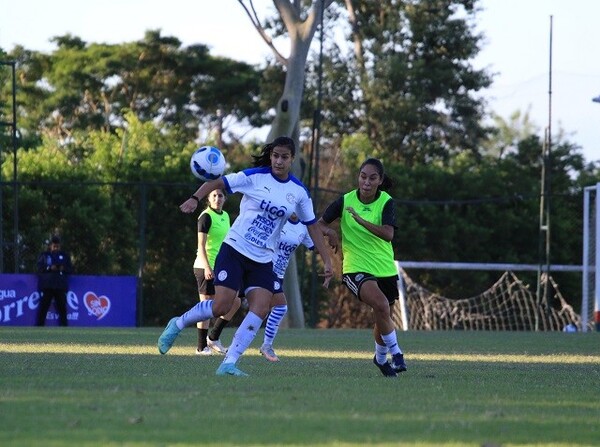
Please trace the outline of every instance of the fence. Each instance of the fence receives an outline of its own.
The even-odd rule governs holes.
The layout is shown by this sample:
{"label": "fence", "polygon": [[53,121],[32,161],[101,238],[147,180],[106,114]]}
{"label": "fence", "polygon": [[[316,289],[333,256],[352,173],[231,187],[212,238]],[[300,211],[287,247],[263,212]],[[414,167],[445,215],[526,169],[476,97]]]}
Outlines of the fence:
{"label": "fence", "polygon": [[[140,325],[162,326],[168,317],[185,311],[197,301],[197,292],[192,267],[196,252],[196,216],[179,213],[178,206],[198,185],[194,183],[126,182],[41,182],[0,182],[0,202],[3,219],[0,227],[3,267],[4,273],[34,273],[37,255],[45,248],[45,242],[52,233],[57,232],[62,236],[64,249],[70,252],[77,275],[135,276],[139,285],[136,322]],[[320,327],[368,327],[372,324],[371,315],[352,301],[342,284],[334,281],[328,290],[312,286],[309,280],[313,266],[310,254],[298,251],[298,265],[304,310],[311,324]],[[564,292],[564,282],[581,284],[579,271],[568,270],[558,273],[571,276],[558,282]],[[403,263],[403,267],[416,281],[426,285],[415,271],[425,272],[423,264],[417,266]],[[339,194],[332,191],[323,191],[317,215]],[[239,196],[233,195],[228,200],[226,207],[234,220],[239,208]],[[411,235],[402,233],[400,253],[405,254]],[[410,212],[403,211],[402,224],[407,225]],[[430,285],[438,280],[428,273]],[[575,299],[567,293],[567,301],[572,305]],[[340,270],[339,258],[334,257],[336,268]],[[487,287],[495,282],[496,278],[485,283]],[[512,271],[520,270],[517,264]],[[426,272],[443,272],[439,269]]]}

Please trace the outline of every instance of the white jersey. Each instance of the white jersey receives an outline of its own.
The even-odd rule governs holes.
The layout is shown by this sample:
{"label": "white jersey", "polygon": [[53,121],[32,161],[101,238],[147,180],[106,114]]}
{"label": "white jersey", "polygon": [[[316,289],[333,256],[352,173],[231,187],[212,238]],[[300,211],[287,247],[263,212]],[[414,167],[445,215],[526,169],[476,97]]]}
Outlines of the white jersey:
{"label": "white jersey", "polygon": [[294,222],[288,220],[281,231],[278,245],[273,257],[273,269],[278,278],[283,279],[292,254],[301,243],[310,249],[314,249],[314,244],[305,225],[298,221]]}
{"label": "white jersey", "polygon": [[306,188],[298,179],[290,175],[286,181],[282,181],[273,176],[270,167],[263,168],[252,168],[224,176],[223,179],[228,193],[241,192],[243,196],[240,205],[240,214],[231,227],[224,241],[242,254],[257,262],[264,263],[271,262],[276,249],[282,228],[293,213],[297,215],[301,222],[307,225],[316,222],[312,201]]}

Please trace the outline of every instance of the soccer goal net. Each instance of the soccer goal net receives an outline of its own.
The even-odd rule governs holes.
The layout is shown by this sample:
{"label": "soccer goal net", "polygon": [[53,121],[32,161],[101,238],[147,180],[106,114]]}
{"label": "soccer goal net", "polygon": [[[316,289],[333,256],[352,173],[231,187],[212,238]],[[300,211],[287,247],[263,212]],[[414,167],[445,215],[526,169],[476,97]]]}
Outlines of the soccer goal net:
{"label": "soccer goal net", "polygon": [[415,330],[455,330],[560,331],[566,328],[582,328],[581,318],[566,301],[561,294],[555,281],[546,274],[542,275],[543,286],[547,284],[551,299],[547,301],[537,299],[535,293],[512,272],[504,272],[496,283],[480,295],[465,299],[451,299],[432,292],[412,281],[404,270],[400,269],[403,286],[403,293],[401,297],[401,305],[395,308],[394,320],[399,328]]}
{"label": "soccer goal net", "polygon": [[597,263],[600,256],[600,237],[597,236],[600,232],[600,182],[596,185],[584,188],[583,245],[583,256],[582,263],[583,267],[582,284],[582,297],[581,314],[583,330],[593,327],[595,322],[596,329],[600,331],[600,280],[597,280]]}

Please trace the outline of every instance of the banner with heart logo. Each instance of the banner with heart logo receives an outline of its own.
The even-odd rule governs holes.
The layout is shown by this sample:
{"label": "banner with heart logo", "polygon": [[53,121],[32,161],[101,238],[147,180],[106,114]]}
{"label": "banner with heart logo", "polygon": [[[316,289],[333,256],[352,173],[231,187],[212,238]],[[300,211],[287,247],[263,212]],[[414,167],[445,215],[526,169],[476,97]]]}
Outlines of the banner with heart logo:
{"label": "banner with heart logo", "polygon": [[[101,276],[71,275],[67,295],[67,318],[69,326],[110,327],[135,327],[137,323],[137,279],[132,276]],[[34,326],[41,297],[37,287],[37,275],[27,274],[0,274],[0,326]],[[58,326],[58,314],[52,302],[46,318],[46,326]]]}
{"label": "banner with heart logo", "polygon": [[98,296],[93,292],[89,291],[84,294],[84,304],[88,311],[90,315],[95,316],[99,321],[110,312],[111,302],[109,298],[105,296]]}

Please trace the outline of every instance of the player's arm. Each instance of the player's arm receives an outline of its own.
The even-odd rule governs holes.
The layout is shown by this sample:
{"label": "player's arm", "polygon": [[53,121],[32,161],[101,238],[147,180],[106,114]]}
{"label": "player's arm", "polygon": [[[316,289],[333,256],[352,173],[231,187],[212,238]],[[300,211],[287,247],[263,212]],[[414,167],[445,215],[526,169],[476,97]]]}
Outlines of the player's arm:
{"label": "player's arm", "polygon": [[180,205],[180,210],[185,213],[190,213],[194,211],[197,207],[200,202],[212,191],[216,189],[225,189],[225,184],[222,176],[220,178],[203,183],[187,200]]}
{"label": "player's arm", "polygon": [[317,222],[322,233],[328,240],[330,246],[336,254],[339,246],[339,240],[338,233],[333,229],[328,226],[339,218],[340,219],[343,206],[343,196],[341,196],[327,207],[322,217]]}
{"label": "player's arm", "polygon": [[198,231],[197,236],[198,244],[197,251],[197,255],[204,270],[204,275],[206,279],[213,279],[213,272],[208,259],[208,255],[206,250],[206,246],[208,238],[208,234],[212,225],[212,220],[209,213],[202,213],[198,219],[197,230]]}
{"label": "player's arm", "polygon": [[323,261],[324,265],[324,272],[322,276],[325,278],[323,284],[327,288],[333,275],[332,263],[327,249],[322,231],[319,225],[315,222],[307,226],[307,229],[315,245],[315,248],[321,257]]}
{"label": "player's arm", "polygon": [[382,225],[377,225],[365,220],[351,207],[346,207],[346,211],[350,213],[356,222],[358,223],[376,236],[386,241],[391,242],[393,239],[395,230],[394,221],[394,205],[393,200],[389,200],[384,207],[382,215]]}
{"label": "player's arm", "polygon": [[328,227],[328,224],[321,218],[317,221],[317,225],[325,238],[326,236],[329,246],[333,249],[334,253],[337,253],[339,246],[339,240],[338,233],[333,229]]}
{"label": "player's arm", "polygon": [[202,266],[204,270],[204,275],[206,279],[213,279],[214,275],[211,267],[208,260],[208,256],[206,251],[207,233],[202,232],[198,232],[198,257]]}

